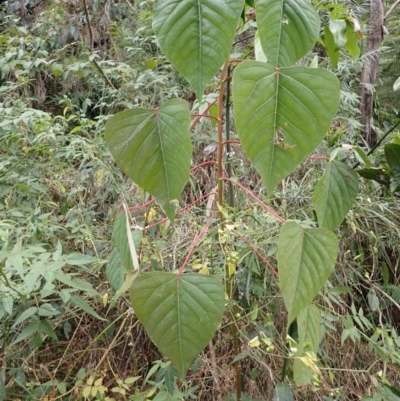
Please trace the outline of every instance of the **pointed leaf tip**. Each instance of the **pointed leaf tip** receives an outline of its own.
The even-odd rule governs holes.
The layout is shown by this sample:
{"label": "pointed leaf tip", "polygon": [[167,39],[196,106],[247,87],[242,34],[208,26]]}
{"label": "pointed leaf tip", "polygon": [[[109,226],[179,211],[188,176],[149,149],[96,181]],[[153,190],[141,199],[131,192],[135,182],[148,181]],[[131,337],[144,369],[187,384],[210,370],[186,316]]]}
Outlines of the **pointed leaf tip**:
{"label": "pointed leaf tip", "polygon": [[107,144],[115,161],[124,173],[143,189],[155,197],[168,217],[173,223],[176,210],[176,200],[180,199],[181,193],[189,178],[192,147],[190,136],[190,114],[188,106],[184,100],[174,99],[166,102],[157,109],[150,109],[138,108],[124,111],[114,116],[107,122],[105,136]]}
{"label": "pointed leaf tip", "polygon": [[235,70],[233,77],[233,94],[234,114],[238,134],[245,152],[254,166],[259,172],[267,191],[271,192],[279,182],[294,170],[321,142],[335,114],[339,104],[340,88],[338,80],[331,72],[317,68],[297,67],[277,69],[268,64],[255,61],[243,61]]}
{"label": "pointed leaf tip", "polygon": [[262,46],[268,60],[273,66],[280,67],[286,67],[291,66],[309,52],[314,45],[319,35],[320,21],[317,11],[308,1],[302,0],[256,0],[255,4],[257,17],[258,29]]}
{"label": "pointed leaf tip", "polygon": [[280,233],[277,256],[278,260],[279,284],[282,292],[286,307],[289,313],[288,324],[290,324],[300,313],[303,309],[309,305],[317,294],[333,271],[338,253],[339,243],[334,233],[324,228],[304,228],[294,221],[291,221],[284,224]]}
{"label": "pointed leaf tip", "polygon": [[153,28],[162,51],[179,72],[187,79],[194,89],[197,97],[200,102],[204,90],[209,82],[218,72],[230,53],[237,26],[244,4],[244,0],[165,0],[159,2],[154,8]]}
{"label": "pointed leaf tip", "polygon": [[177,275],[173,273],[155,272],[142,274],[133,283],[130,293],[132,305],[137,316],[151,339],[161,352],[169,358],[183,378],[193,360],[208,343],[214,334],[223,316],[225,299],[224,289],[218,278],[210,275],[192,274]]}

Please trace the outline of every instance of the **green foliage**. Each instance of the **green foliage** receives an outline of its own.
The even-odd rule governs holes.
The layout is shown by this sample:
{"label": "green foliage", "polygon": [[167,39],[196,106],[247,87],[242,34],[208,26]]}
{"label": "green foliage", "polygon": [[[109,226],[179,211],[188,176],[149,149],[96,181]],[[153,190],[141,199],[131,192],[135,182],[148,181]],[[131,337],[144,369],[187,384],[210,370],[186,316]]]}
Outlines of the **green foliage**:
{"label": "green foliage", "polygon": [[305,159],[321,142],[334,115],[339,101],[339,84],[334,75],[326,70],[302,67],[294,67],[278,70],[265,63],[250,61],[241,63],[235,70],[233,84],[233,92],[234,112],[237,131],[245,151],[250,160],[260,173],[267,191],[271,192],[282,179],[295,170],[299,163]]}
{"label": "green foliage", "polygon": [[332,230],[342,223],[343,220],[351,208],[356,198],[358,191],[358,177],[355,171],[344,163],[333,160],[327,164],[324,174],[316,186],[313,195],[313,202],[317,214],[319,226]]}
{"label": "green foliage", "polygon": [[153,28],[161,48],[165,55],[178,70],[190,83],[194,89],[199,102],[208,83],[218,71],[229,54],[232,43],[245,0],[230,0],[226,2],[221,0],[214,1],[206,0],[199,2],[195,0],[188,1],[168,0],[158,4],[154,9]]}
{"label": "green foliage", "polygon": [[313,375],[313,371],[307,366],[303,362],[300,358],[308,357],[307,352],[310,352],[316,355],[318,351],[321,340],[321,312],[314,304],[304,309],[298,317],[297,322],[298,333],[299,337],[298,350],[296,354],[293,368],[294,372],[294,378],[296,385],[301,386],[309,384]]}
{"label": "green foliage", "polygon": [[[0,350],[6,350],[0,374],[0,399],[88,399],[101,401],[163,399],[294,400],[290,383],[296,383],[295,399],[348,400],[353,383],[360,398],[368,392],[371,399],[391,399],[400,359],[400,340],[394,327],[398,324],[393,301],[400,299],[397,273],[399,224],[398,133],[395,128],[376,150],[365,149],[357,138],[359,73],[366,58],[360,56],[364,5],[266,0],[110,2],[98,0],[77,7],[73,1],[26,2],[26,12],[10,1],[0,5],[0,222]],[[374,128],[379,134],[395,123],[396,93],[391,89],[400,74],[396,67],[396,17],[390,26],[383,50]],[[232,393],[235,370],[243,373],[245,386]],[[137,318],[141,320],[149,336],[171,360],[165,360],[146,335]],[[356,161],[363,165],[359,181],[351,167]],[[152,203],[151,193],[174,223],[162,217],[163,211]],[[217,335],[189,369],[191,362],[219,329]],[[331,73],[326,51],[335,65],[338,79]],[[341,239],[337,269],[333,270],[339,243],[331,230]],[[287,337],[285,321],[292,321]],[[227,203],[228,179],[232,182]],[[346,352],[339,352],[341,339]],[[234,190],[239,184],[248,191]],[[333,160],[339,153],[342,161]]]}
{"label": "green foliage", "polygon": [[393,143],[385,145],[385,154],[387,163],[388,163],[390,175],[390,188],[392,192],[399,190],[400,182],[400,144]]}
{"label": "green foliage", "polygon": [[216,277],[198,274],[188,274],[182,275],[171,273],[155,272],[142,275],[134,281],[130,291],[132,305],[139,319],[146,329],[150,337],[163,353],[169,357],[181,376],[184,377],[190,365],[195,357],[207,344],[217,328],[223,314],[225,300],[223,287]]}
{"label": "green foliage", "polygon": [[272,66],[279,67],[289,67],[306,55],[308,51],[312,48],[318,38],[319,32],[320,22],[318,14],[314,7],[305,0],[298,1],[290,0],[256,0],[255,5],[256,9],[259,35],[263,50]]}
{"label": "green foliage", "polygon": [[123,112],[115,116],[108,121],[106,127],[106,140],[112,154],[118,165],[131,179],[145,190],[154,195],[171,221],[173,221],[181,193],[189,178],[189,171],[191,156],[191,148],[189,128],[190,123],[188,105],[182,100],[171,100],[166,102],[157,109],[134,109]]}
{"label": "green foliage", "polygon": [[338,253],[338,241],[334,233],[324,228],[304,228],[294,221],[285,223],[280,231],[277,259],[278,257],[278,266],[280,287],[289,313],[288,324],[292,322],[311,302],[333,271]]}

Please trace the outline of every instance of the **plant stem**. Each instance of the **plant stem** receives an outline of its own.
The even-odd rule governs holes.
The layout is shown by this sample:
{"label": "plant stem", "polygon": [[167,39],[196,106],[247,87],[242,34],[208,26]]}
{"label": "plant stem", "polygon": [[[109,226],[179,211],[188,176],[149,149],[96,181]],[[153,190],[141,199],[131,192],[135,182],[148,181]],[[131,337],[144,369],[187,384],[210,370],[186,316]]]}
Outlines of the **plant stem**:
{"label": "plant stem", "polygon": [[287,221],[276,212],[262,201],[248,189],[241,184],[227,177],[222,177],[221,180],[229,181],[238,186],[247,193],[255,200],[267,211],[271,214],[278,220],[284,223]]}
{"label": "plant stem", "polygon": [[[226,92],[225,107],[225,141],[222,143],[227,145],[227,173],[229,178],[232,178],[232,165],[231,158],[232,160],[231,151],[230,128],[230,81],[231,67],[229,63],[227,74]],[[233,184],[230,182],[228,182],[229,194],[229,206],[233,208],[234,206],[234,195]]]}
{"label": "plant stem", "polygon": [[[229,64],[229,57],[225,62],[222,69],[221,74],[221,79],[219,96],[218,101],[218,121],[217,125],[218,135],[217,165],[218,189],[218,202],[221,207],[223,204],[223,183],[222,179],[223,175],[223,112],[224,90],[226,81],[226,77]],[[223,221],[223,217],[221,213],[221,221]]]}

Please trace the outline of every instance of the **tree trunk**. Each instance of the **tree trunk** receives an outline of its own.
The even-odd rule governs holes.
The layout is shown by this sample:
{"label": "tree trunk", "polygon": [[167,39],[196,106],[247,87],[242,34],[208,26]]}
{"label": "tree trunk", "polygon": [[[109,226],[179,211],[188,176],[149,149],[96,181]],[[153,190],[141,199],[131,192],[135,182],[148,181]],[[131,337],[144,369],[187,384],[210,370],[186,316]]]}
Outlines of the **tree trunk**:
{"label": "tree trunk", "polygon": [[362,73],[361,80],[360,109],[360,121],[363,126],[362,136],[371,147],[375,145],[377,141],[377,135],[375,131],[371,129],[371,120],[373,113],[373,108],[374,88],[376,81],[379,60],[380,54],[379,49],[383,39],[383,32],[384,14],[383,5],[381,0],[371,0],[370,5],[370,15],[367,42],[367,52],[374,52],[366,58]]}

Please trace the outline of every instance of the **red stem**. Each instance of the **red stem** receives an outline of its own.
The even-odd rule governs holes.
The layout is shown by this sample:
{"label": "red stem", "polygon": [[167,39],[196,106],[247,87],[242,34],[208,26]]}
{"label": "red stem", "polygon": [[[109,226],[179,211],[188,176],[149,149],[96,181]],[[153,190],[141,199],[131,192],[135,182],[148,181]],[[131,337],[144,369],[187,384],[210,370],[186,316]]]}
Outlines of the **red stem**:
{"label": "red stem", "polygon": [[268,206],[263,202],[248,189],[241,184],[227,177],[222,177],[221,180],[223,180],[231,182],[239,187],[243,190],[255,200],[267,211],[275,217],[280,221],[284,223],[287,221],[271,208]]}
{"label": "red stem", "polygon": [[223,141],[223,145],[230,143],[231,144],[240,144],[242,143],[238,140],[237,140],[231,139],[233,140],[227,140]]}
{"label": "red stem", "polygon": [[198,117],[202,118],[200,117],[210,118],[214,119],[218,121],[218,118],[217,117],[205,114],[191,114],[191,117]]}
{"label": "red stem", "polygon": [[[190,131],[194,129],[195,127],[199,122],[201,118],[201,117],[198,116],[195,120],[191,125],[190,127]],[[214,101],[208,105],[204,112],[205,113],[209,111],[209,110],[212,106],[213,105],[218,101],[216,100]]]}
{"label": "red stem", "polygon": [[218,162],[214,161],[207,161],[202,163],[198,165],[197,165],[190,170],[190,172],[193,172],[198,169],[204,166],[211,164],[215,164]]}
{"label": "red stem", "polygon": [[127,208],[128,211],[133,210],[135,210],[147,207],[148,206],[155,201],[155,198],[152,198],[152,199],[145,203],[139,206],[134,206]]}
{"label": "red stem", "polygon": [[196,247],[200,240],[207,230],[209,226],[217,215],[218,215],[219,211],[216,211],[209,219],[203,227],[199,234],[196,237],[193,241],[186,257],[184,261],[177,274],[180,275],[185,267],[188,263],[195,247]]}
{"label": "red stem", "polygon": [[277,278],[278,278],[278,273],[270,263],[254,246],[245,238],[240,234],[237,232],[233,230],[234,234],[243,240],[258,256],[268,267]]}
{"label": "red stem", "polygon": [[323,156],[319,157],[317,156],[308,156],[307,159],[312,160],[328,160],[329,162],[329,157]]}

